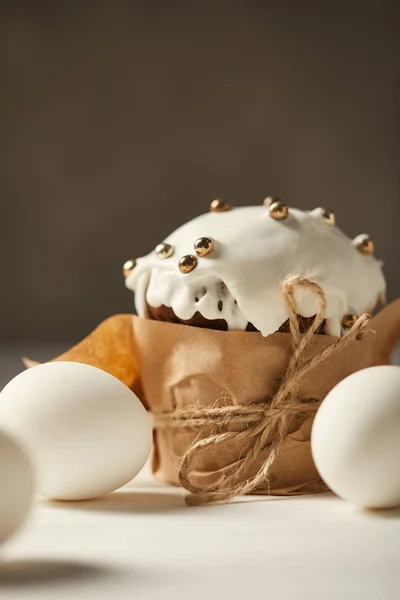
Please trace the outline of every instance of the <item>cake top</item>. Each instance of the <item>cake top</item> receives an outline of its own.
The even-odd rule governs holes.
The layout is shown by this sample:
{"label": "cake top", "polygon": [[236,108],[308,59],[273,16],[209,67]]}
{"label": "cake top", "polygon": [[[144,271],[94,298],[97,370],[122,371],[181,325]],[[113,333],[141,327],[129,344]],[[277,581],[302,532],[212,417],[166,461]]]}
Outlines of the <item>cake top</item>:
{"label": "cake top", "polygon": [[[171,307],[179,319],[190,319],[198,310],[206,319],[225,319],[229,329],[245,329],[250,322],[265,336],[277,331],[289,316],[282,294],[282,282],[289,276],[300,275],[315,281],[323,288],[327,301],[325,332],[340,336],[342,320],[345,314],[371,312],[385,293],[386,286],[381,263],[373,255],[373,241],[364,234],[352,240],[336,227],[333,212],[320,208],[310,211],[288,208],[280,201],[267,199],[263,205],[232,208],[221,201],[213,201],[211,211],[196,218],[179,227],[148,255],[126,264],[126,286],[135,292],[135,304],[139,316],[148,317],[147,304],[155,307],[163,305]],[[299,315],[310,318],[317,313],[317,301],[309,290],[296,290],[296,301]]]}

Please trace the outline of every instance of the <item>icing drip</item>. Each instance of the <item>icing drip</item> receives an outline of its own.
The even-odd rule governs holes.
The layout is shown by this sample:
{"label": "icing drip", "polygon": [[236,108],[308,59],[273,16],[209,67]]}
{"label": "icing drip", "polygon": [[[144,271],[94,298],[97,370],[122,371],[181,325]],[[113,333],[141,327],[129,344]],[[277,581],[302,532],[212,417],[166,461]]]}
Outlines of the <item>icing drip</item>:
{"label": "icing drip", "polygon": [[146,300],[150,306],[155,307],[165,305],[173,308],[174,312],[179,319],[188,320],[198,311],[207,319],[224,319],[227,323],[228,329],[237,330],[243,330],[247,328],[248,319],[243,315],[228,288],[218,277],[208,276],[203,279],[184,280],[173,272],[161,272],[155,268],[151,273],[146,295]]}

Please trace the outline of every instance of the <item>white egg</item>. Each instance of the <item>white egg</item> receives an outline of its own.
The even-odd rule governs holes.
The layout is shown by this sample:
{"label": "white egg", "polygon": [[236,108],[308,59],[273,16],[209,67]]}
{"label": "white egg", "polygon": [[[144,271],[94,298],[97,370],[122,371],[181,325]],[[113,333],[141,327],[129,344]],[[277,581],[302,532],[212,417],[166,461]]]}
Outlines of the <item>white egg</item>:
{"label": "white egg", "polygon": [[71,362],[54,362],[40,365],[19,374],[0,393],[0,426],[11,432],[24,443],[32,457],[36,471],[38,493],[51,498],[63,500],[77,500],[95,498],[113,491],[130,481],[141,469],[149,456],[151,445],[151,426],[148,414],[135,394],[119,380],[102,370],[83,364]]}
{"label": "white egg", "polygon": [[0,544],[10,537],[20,526],[26,518],[32,501],[34,490],[34,478],[32,465],[26,453],[15,440],[4,431],[0,430]]}
{"label": "white egg", "polygon": [[371,508],[388,508],[400,506],[400,366],[378,366],[359,371],[340,382],[326,397],[316,415],[313,427],[311,439],[313,457],[317,468],[324,481],[336,494],[360,507]]}

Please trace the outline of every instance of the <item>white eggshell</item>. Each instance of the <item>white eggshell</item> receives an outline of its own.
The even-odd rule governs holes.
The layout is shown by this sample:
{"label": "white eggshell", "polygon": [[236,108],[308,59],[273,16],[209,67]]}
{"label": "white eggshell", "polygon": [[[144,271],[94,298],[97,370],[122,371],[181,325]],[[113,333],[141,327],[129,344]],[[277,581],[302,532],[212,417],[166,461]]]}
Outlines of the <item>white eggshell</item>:
{"label": "white eggshell", "polygon": [[326,397],[316,415],[311,436],[312,453],[317,468],[324,481],[335,493],[359,507],[374,508],[387,508],[400,506],[400,366],[378,366],[359,371],[340,382]]}
{"label": "white eggshell", "polygon": [[37,366],[20,374],[9,383],[0,394],[0,425],[14,434],[25,444],[32,456],[37,473],[37,490],[39,494],[55,499],[74,500],[94,498],[108,493],[124,485],[140,471],[149,456],[151,445],[151,426],[149,417],[140,401],[130,389],[117,379],[104,371],[88,365],[71,362],[54,362]]}
{"label": "white eggshell", "polygon": [[32,464],[25,452],[16,441],[4,431],[0,430],[0,545],[18,529],[25,519],[29,511],[34,493],[34,478]]}

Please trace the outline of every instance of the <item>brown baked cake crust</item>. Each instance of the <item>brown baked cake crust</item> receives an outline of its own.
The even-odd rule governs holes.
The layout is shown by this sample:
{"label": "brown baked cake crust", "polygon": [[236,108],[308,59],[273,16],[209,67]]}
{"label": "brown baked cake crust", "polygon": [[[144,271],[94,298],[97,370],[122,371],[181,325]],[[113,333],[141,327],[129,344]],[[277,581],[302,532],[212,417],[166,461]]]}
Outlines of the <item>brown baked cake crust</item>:
{"label": "brown baked cake crust", "polygon": [[[186,320],[180,319],[174,312],[172,308],[164,305],[157,307],[153,307],[147,304],[148,316],[153,320],[161,321],[209,329],[227,331],[228,329],[228,323],[223,319],[216,319],[210,320],[205,318],[200,312],[196,312],[190,319]],[[314,317],[307,318],[298,315],[299,326],[302,333],[306,332],[311,326],[314,320]],[[290,333],[289,319],[279,328],[278,332]],[[246,331],[253,332],[259,331],[250,323],[247,324]],[[316,333],[323,334],[325,322],[324,321]]]}

